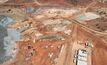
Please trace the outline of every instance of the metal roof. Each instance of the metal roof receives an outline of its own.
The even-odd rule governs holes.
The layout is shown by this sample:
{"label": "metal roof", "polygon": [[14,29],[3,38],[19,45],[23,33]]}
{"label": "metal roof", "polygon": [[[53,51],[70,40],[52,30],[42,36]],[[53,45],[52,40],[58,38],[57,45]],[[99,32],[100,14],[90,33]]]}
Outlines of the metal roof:
{"label": "metal roof", "polygon": [[13,20],[11,17],[2,15],[0,17],[0,25],[6,26],[14,21]]}

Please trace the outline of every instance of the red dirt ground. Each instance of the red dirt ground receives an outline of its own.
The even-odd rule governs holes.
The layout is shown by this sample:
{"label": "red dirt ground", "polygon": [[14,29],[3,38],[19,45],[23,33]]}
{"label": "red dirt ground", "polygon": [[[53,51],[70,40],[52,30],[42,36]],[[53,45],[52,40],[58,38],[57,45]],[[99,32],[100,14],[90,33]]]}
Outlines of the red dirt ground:
{"label": "red dirt ground", "polygon": [[88,30],[85,30],[80,27],[78,29],[78,34],[77,34],[79,42],[80,41],[84,41],[85,42],[87,40],[91,40],[94,46],[92,49],[92,65],[107,65],[107,43],[104,42],[103,39],[98,36],[95,35],[89,32],[86,31]]}

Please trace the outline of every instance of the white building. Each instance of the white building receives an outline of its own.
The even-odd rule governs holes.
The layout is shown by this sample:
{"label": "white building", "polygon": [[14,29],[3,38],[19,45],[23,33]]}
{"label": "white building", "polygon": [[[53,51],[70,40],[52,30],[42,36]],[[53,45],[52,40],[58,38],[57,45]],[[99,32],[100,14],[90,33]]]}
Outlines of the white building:
{"label": "white building", "polygon": [[78,50],[77,53],[76,61],[76,65],[87,65],[87,55],[88,57],[86,50]]}

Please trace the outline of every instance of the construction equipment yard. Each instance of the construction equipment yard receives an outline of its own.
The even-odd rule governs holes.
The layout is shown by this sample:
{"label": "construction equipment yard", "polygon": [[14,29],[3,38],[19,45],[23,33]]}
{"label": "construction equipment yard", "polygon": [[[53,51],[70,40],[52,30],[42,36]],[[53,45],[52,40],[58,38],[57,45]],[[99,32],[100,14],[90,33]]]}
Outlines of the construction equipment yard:
{"label": "construction equipment yard", "polygon": [[100,0],[102,1],[96,0],[0,0],[0,50],[0,65],[107,65],[107,20],[107,1],[105,0]]}

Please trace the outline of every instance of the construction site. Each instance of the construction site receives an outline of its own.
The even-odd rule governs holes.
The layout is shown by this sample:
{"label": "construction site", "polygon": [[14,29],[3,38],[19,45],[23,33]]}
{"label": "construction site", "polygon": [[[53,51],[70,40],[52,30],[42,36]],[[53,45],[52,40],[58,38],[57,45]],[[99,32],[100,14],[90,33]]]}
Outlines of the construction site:
{"label": "construction site", "polygon": [[107,15],[107,0],[0,0],[0,65],[107,65]]}

